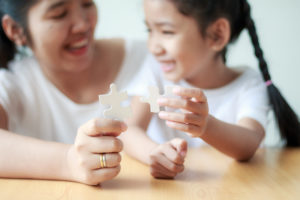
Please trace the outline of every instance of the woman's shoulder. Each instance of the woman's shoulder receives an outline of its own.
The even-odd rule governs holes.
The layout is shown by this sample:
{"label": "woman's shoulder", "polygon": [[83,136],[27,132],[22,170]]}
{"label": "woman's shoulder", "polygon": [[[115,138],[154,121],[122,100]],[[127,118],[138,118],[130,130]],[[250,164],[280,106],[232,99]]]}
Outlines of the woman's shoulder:
{"label": "woman's shoulder", "polygon": [[35,58],[32,56],[27,56],[25,57],[11,61],[8,65],[8,69],[3,70],[5,69],[0,70],[1,76],[14,76],[18,77],[21,76],[23,77],[29,74],[31,74],[30,71],[32,71],[37,66],[37,62]]}

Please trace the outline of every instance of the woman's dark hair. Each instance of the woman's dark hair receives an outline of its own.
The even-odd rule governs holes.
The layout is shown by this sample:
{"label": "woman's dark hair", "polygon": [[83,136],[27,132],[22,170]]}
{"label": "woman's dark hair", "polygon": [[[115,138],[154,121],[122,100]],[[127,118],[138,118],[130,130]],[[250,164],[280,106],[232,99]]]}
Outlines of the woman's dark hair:
{"label": "woman's dark hair", "polygon": [[23,27],[25,33],[28,37],[27,22],[27,18],[28,10],[29,10],[31,6],[35,4],[37,0],[0,0],[0,68],[7,68],[8,62],[12,60],[14,57],[16,53],[16,47],[14,43],[7,37],[3,29],[2,23],[2,19],[4,15],[8,15],[14,20],[22,27]]}
{"label": "woman's dark hair", "polygon": [[[271,81],[271,77],[268,70],[268,66],[264,57],[262,49],[261,49],[256,30],[255,24],[251,16],[251,10],[247,0],[169,0],[174,3],[178,10],[184,15],[192,17],[197,21],[201,32],[205,37],[205,32],[208,26],[217,20],[218,18],[223,17],[229,21],[231,26],[231,35],[229,43],[233,43],[244,29],[247,29],[251,39],[254,48],[254,52],[259,62],[259,68],[266,84],[271,105],[274,111],[277,123],[280,130],[281,136],[286,141],[286,146],[291,147],[300,146],[300,125],[299,120],[296,114],[292,109],[276,87]],[[226,61],[226,47],[222,52],[223,59]]]}

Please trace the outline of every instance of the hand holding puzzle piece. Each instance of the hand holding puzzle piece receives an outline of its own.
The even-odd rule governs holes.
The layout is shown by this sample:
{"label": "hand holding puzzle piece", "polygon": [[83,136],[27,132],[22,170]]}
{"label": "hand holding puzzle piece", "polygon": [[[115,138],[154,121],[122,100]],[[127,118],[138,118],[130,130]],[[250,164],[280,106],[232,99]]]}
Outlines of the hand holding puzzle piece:
{"label": "hand holding puzzle piece", "polygon": [[[110,108],[104,111],[103,114],[105,117],[123,120],[127,118],[131,115],[131,110],[130,106],[125,106],[127,107],[122,106],[122,102],[129,98],[128,97],[127,92],[118,92],[115,84],[111,84],[110,87],[111,91],[107,94],[103,95],[99,95],[99,102],[102,104],[106,105],[110,105]],[[157,99],[161,97],[161,96],[172,95],[172,90],[174,86],[166,86],[165,89],[165,94],[160,96],[158,87],[154,86],[150,86],[148,87],[149,95],[146,99],[146,97],[142,97],[140,98],[142,102],[145,102],[150,104],[150,108],[152,113],[158,113],[160,110],[159,104],[157,103]]]}

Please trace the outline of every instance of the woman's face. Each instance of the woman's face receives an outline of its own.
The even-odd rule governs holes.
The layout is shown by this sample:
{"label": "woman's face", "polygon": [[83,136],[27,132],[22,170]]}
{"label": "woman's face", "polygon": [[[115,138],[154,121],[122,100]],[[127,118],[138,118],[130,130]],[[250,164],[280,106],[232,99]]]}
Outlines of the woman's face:
{"label": "woman's face", "polygon": [[30,38],[30,43],[29,45],[43,68],[53,71],[60,72],[79,72],[91,65],[93,59],[94,47],[94,32],[97,21],[97,10],[93,0],[40,0],[29,10],[28,17],[28,27]]}
{"label": "woman's face", "polygon": [[209,52],[208,42],[202,35],[199,30],[198,25],[195,19],[182,15],[171,1],[167,0],[144,0],[144,7],[147,26],[149,30],[148,45],[151,52],[161,64],[161,68],[166,78],[172,81],[178,81],[181,79],[191,80],[196,79],[202,69],[208,66],[208,63],[212,56]]}

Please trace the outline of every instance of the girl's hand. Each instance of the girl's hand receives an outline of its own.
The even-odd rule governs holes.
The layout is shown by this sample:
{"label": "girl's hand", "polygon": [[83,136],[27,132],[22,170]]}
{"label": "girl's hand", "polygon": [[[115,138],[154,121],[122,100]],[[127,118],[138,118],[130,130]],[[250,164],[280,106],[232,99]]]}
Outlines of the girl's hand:
{"label": "girl's hand", "polygon": [[[78,130],[77,136],[74,144],[70,148],[67,156],[68,166],[70,173],[71,180],[78,182],[84,183],[90,185],[96,185],[104,181],[109,180],[115,177],[120,171],[120,165],[121,157],[119,153],[123,147],[122,142],[116,138],[120,133],[125,131],[127,127],[124,123],[119,121],[107,119],[93,119],[80,127]],[[101,163],[100,154],[104,154],[106,161],[106,167],[101,169]],[[103,167],[103,161],[102,164]]]}
{"label": "girl's hand", "polygon": [[187,142],[184,140],[177,138],[174,139],[166,143],[159,145],[151,152],[150,159],[150,171],[152,176],[156,178],[172,178],[176,176],[176,175],[184,170],[184,164],[183,166],[184,161],[187,151]]}
{"label": "girl's hand", "polygon": [[166,123],[169,127],[185,132],[189,133],[193,137],[199,137],[205,132],[209,116],[208,111],[208,106],[206,97],[201,89],[195,88],[183,88],[178,86],[173,89],[173,93],[181,97],[180,99],[172,98],[159,98],[158,102],[160,106],[165,106],[180,109],[183,111],[179,113],[177,112],[170,112],[162,111],[159,113],[159,117],[164,120],[167,120]]}

